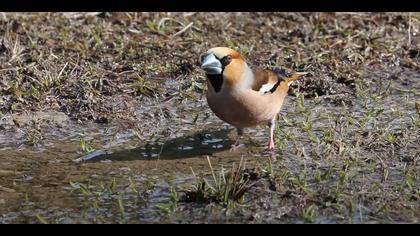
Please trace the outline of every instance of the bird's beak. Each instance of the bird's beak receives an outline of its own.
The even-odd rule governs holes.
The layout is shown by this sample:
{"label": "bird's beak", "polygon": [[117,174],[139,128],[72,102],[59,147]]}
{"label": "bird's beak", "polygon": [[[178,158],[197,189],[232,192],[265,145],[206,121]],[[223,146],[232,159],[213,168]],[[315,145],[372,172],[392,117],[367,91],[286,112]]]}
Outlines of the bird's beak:
{"label": "bird's beak", "polygon": [[212,54],[207,54],[209,55],[205,55],[202,61],[202,63],[201,67],[206,73],[211,75],[220,74],[222,73],[222,65],[220,61]]}

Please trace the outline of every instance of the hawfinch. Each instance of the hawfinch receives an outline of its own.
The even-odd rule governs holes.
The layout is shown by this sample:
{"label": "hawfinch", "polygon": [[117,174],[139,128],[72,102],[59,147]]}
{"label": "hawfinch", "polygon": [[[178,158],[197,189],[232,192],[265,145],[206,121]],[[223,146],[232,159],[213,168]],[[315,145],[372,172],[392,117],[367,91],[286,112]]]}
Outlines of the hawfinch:
{"label": "hawfinch", "polygon": [[206,94],[208,105],[218,118],[231,125],[237,128],[238,134],[238,138],[232,148],[239,147],[239,139],[243,134],[243,128],[252,127],[262,124],[268,124],[270,129],[270,134],[268,146],[269,151],[274,149],[274,132],[276,117],[279,113],[290,86],[293,82],[306,73],[296,73],[289,77],[286,74],[284,70],[276,69],[272,71],[271,70],[251,69],[247,64],[243,57],[236,51],[225,47],[216,47],[207,51],[207,53],[201,57],[201,68],[205,71],[208,89]]}

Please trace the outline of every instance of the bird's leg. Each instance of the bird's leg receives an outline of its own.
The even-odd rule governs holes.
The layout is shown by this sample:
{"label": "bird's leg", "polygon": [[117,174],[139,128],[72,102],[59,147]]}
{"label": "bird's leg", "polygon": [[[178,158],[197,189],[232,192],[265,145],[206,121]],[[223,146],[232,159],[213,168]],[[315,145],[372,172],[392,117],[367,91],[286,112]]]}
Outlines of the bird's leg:
{"label": "bird's leg", "polygon": [[269,123],[270,134],[268,146],[268,150],[270,151],[274,150],[275,146],[274,141],[274,134],[275,124],[276,118],[273,118]]}
{"label": "bird's leg", "polygon": [[237,130],[237,137],[235,143],[231,146],[231,150],[236,150],[238,148],[243,146],[243,144],[240,144],[239,140],[242,138],[243,134],[244,133],[243,128],[236,128]]}

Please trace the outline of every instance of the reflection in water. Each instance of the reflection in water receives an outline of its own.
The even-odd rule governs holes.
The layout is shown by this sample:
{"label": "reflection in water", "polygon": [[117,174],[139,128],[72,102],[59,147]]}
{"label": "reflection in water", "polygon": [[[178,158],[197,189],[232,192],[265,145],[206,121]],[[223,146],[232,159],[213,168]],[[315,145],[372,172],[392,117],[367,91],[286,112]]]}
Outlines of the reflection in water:
{"label": "reflection in water", "polygon": [[224,129],[223,130],[211,131],[207,130],[194,133],[194,134],[171,139],[167,140],[162,143],[147,143],[143,146],[128,150],[119,151],[113,152],[105,150],[97,150],[79,158],[75,161],[84,161],[95,162],[103,160],[123,161],[145,159],[157,159],[155,158],[171,160],[170,159],[190,158],[205,155],[209,155],[229,149],[233,142],[228,136],[228,133],[232,130]]}

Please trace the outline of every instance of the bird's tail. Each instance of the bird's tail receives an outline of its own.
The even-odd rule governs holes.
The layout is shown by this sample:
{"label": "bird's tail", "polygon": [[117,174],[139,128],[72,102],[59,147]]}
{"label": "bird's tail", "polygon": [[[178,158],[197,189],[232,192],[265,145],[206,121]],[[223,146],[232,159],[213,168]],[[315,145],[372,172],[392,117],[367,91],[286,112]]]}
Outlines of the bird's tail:
{"label": "bird's tail", "polygon": [[277,74],[277,76],[280,81],[285,81],[289,82],[297,80],[302,76],[308,74],[308,72],[295,72],[295,73],[291,75],[292,74],[287,73],[285,69],[276,68],[275,67],[273,71]]}
{"label": "bird's tail", "polygon": [[285,79],[287,82],[291,82],[297,80],[302,76],[308,74],[308,72],[298,72],[294,73],[294,74],[290,76]]}

